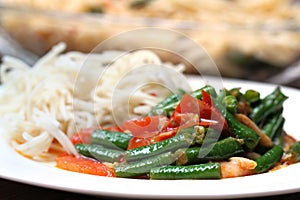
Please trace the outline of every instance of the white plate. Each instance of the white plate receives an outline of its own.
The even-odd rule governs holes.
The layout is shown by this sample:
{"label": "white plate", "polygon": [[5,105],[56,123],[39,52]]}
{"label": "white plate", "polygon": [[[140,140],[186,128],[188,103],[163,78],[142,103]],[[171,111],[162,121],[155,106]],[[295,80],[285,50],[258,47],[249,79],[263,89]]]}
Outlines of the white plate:
{"label": "white plate", "polygon": [[[137,198],[194,199],[192,198],[202,199],[233,198],[262,196],[288,193],[300,191],[300,164],[295,164],[283,169],[278,170],[274,172],[244,177],[219,180],[147,180],[102,177],[77,173],[63,170],[54,167],[54,164],[48,164],[32,161],[21,156],[10,147],[2,136],[0,139],[0,177],[6,179],[43,187],[92,195],[116,197]],[[284,115],[286,118],[286,124],[285,128],[287,132],[296,138],[300,139],[299,123],[297,115],[299,111],[300,91],[295,89],[282,87],[282,91],[290,98],[285,103]],[[264,96],[276,87],[273,85],[259,83],[224,79],[224,85],[228,88],[237,87],[241,87],[245,89],[255,89],[261,91]],[[189,77],[194,88],[199,84],[197,79]]]}

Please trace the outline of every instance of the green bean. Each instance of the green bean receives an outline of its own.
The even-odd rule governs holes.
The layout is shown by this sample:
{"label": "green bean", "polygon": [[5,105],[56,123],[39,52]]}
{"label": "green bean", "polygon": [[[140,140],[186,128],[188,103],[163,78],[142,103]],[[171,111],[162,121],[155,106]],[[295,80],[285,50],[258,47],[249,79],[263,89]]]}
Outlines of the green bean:
{"label": "green bean", "polygon": [[250,118],[257,124],[267,117],[269,115],[272,113],[274,113],[282,108],[284,102],[288,97],[284,95],[281,91],[280,87],[277,87],[275,90],[264,98],[262,100],[257,106],[253,108],[253,112],[251,113]]}
{"label": "green bean", "polygon": [[285,119],[284,117],[280,124],[274,135],[274,138],[273,136],[272,140],[275,145],[279,145],[283,147],[285,142],[284,141],[284,130],[283,128],[285,123]]}
{"label": "green bean", "polygon": [[114,162],[120,161],[123,156],[124,156],[124,152],[122,151],[117,150],[113,149],[109,149],[99,145],[96,145],[92,144],[93,145],[88,144],[76,144],[75,147],[78,152],[82,155],[92,158],[94,158],[102,162],[109,162],[113,163]]}
{"label": "green bean", "polygon": [[226,96],[231,95],[237,98],[237,100],[241,100],[245,99],[244,93],[243,95],[240,91],[241,88],[233,88],[229,90],[226,90]]}
{"label": "green bean", "polygon": [[216,91],[215,91],[214,87],[210,86],[211,85],[207,85],[199,89],[195,90],[190,93],[190,95],[198,99],[202,99],[202,90],[203,90],[211,95],[211,97],[216,97],[217,95]]}
{"label": "green bean", "polygon": [[166,152],[168,153],[165,153],[148,158],[137,161],[132,163],[128,163],[116,165],[114,167],[114,171],[116,176],[119,177],[135,177],[143,175],[149,173],[152,168],[168,165],[172,164],[175,160],[175,155],[170,152]]}
{"label": "green bean", "polygon": [[161,115],[170,116],[172,111],[175,109],[178,103],[181,98],[178,94],[173,94],[162,101],[152,108],[152,110],[146,115],[150,116]]}
{"label": "green bean", "polygon": [[193,147],[186,149],[181,149],[177,150],[175,154],[177,155],[178,159],[176,162],[177,165],[184,165],[198,163],[208,161],[216,161],[228,159],[230,157],[238,155],[244,152],[242,145],[241,145],[243,141],[230,137],[229,137],[212,144],[208,144],[207,146],[201,147]]}
{"label": "green bean", "polygon": [[125,153],[125,158],[127,162],[131,162],[132,161],[149,157],[160,154],[166,152],[175,151],[180,148],[186,148],[190,146],[193,142],[194,138],[193,134],[188,133],[184,133],[182,134],[178,134],[175,136],[171,138],[155,143],[149,145],[136,148],[128,150]]}
{"label": "green bean", "polygon": [[290,160],[291,163],[295,163],[300,161],[300,141],[295,142],[292,146],[291,146],[287,152],[287,154],[290,154],[291,155]]}
{"label": "green bean", "polygon": [[224,97],[223,102],[223,103],[228,111],[234,114],[235,113],[238,111],[238,102],[235,96],[231,95],[228,95]]}
{"label": "green bean", "polygon": [[251,90],[247,90],[244,95],[245,95],[246,100],[252,104],[258,102],[260,99],[260,93],[254,90],[250,89]]}
{"label": "green bean", "polygon": [[183,166],[164,166],[150,169],[150,179],[168,180],[181,179],[220,179],[221,177],[221,168],[219,163],[208,163],[204,164],[193,165]]}
{"label": "green bean", "polygon": [[[184,134],[190,134],[192,136],[193,140],[192,144],[190,145],[198,144],[202,144],[203,141],[205,137],[207,132],[211,132],[210,133],[213,131],[209,128],[206,128],[202,126],[193,126],[185,128],[179,130],[177,133],[177,135]],[[217,138],[217,134],[219,135],[221,134],[216,133],[215,135]]]}
{"label": "green bean", "polygon": [[225,117],[227,121],[230,128],[232,129],[233,133],[237,138],[245,140],[244,141],[244,145],[247,149],[248,150],[253,150],[257,145],[260,139],[260,136],[253,130],[244,125],[237,120],[230,112],[226,112],[225,115]]}
{"label": "green bean", "polygon": [[255,170],[257,173],[261,173],[265,172],[275,165],[275,164],[279,162],[284,152],[282,147],[278,145],[275,145],[272,149],[268,150],[268,151],[256,160],[257,165],[255,169]]}
{"label": "green bean", "polygon": [[116,149],[120,149],[126,150],[129,142],[132,137],[132,135],[128,133],[119,132],[106,130],[99,129],[94,131],[93,131],[91,135],[91,144],[97,144],[102,145],[109,148]]}
{"label": "green bean", "polygon": [[270,138],[273,139],[276,132],[280,127],[282,123],[282,122],[284,119],[281,112],[279,112],[277,113],[265,123],[261,130]]}

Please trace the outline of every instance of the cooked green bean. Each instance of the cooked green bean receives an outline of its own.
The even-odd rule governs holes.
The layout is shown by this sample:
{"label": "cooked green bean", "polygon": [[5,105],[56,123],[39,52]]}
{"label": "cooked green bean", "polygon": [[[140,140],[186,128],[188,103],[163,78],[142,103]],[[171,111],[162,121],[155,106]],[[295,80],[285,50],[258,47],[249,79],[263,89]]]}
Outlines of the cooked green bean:
{"label": "cooked green bean", "polygon": [[250,116],[252,120],[256,123],[259,123],[269,115],[277,111],[282,108],[283,104],[283,103],[288,97],[283,94],[279,86],[275,90],[264,98],[262,100],[257,106],[253,108],[253,111]]}
{"label": "cooked green bean", "polygon": [[149,116],[156,115],[162,115],[171,116],[171,114],[175,109],[179,102],[182,97],[182,96],[178,94],[174,94],[166,98],[161,102],[159,103],[154,107],[152,109],[147,115],[151,115]]}
{"label": "cooked green bean", "polygon": [[136,148],[128,150],[125,153],[125,158],[127,162],[129,162],[140,159],[157,155],[162,153],[171,151],[175,151],[180,148],[186,148],[190,146],[193,142],[194,139],[193,134],[187,133],[182,133],[184,134],[179,134],[171,138],[155,143],[149,145]]}
{"label": "cooked green bean", "polygon": [[198,163],[206,161],[215,161],[224,160],[230,157],[238,155],[244,152],[242,145],[243,141],[230,137],[229,137],[214,143],[216,144],[208,144],[207,146],[203,147],[193,147],[186,149],[181,149],[176,151],[176,155],[178,156],[178,160],[176,162],[177,165],[184,165]]}
{"label": "cooked green bean", "polygon": [[248,151],[249,150],[253,150],[257,145],[260,139],[260,136],[253,130],[244,125],[237,120],[230,112],[226,112],[225,115],[225,117],[227,121],[230,128],[232,129],[233,133],[236,137],[244,140],[244,144]]}
{"label": "cooked green bean", "polygon": [[221,134],[217,132],[216,131],[209,128],[206,128],[202,126],[192,126],[190,127],[184,128],[179,130],[177,133],[177,135],[184,134],[190,134],[192,136],[193,140],[193,143],[192,141],[191,145],[198,144],[198,145],[203,143],[203,140],[206,139],[206,134],[208,131],[210,136],[211,134],[211,137],[218,138],[218,136]]}
{"label": "cooked green bean", "polygon": [[259,173],[265,172],[275,165],[275,164],[279,162],[284,152],[282,147],[278,145],[276,145],[271,149],[269,150],[264,154],[256,160],[257,165],[255,169],[256,172]]}
{"label": "cooked green bean", "polygon": [[234,114],[235,113],[237,112],[238,108],[238,102],[235,96],[231,95],[228,95],[224,97],[223,102],[223,103],[228,111]]}
{"label": "cooked green bean", "polygon": [[281,126],[284,120],[284,119],[281,112],[279,112],[277,113],[265,123],[261,130],[270,138],[274,138],[276,132]]}
{"label": "cooked green bean", "polygon": [[120,149],[126,150],[129,142],[132,137],[132,135],[128,133],[105,130],[99,129],[94,131],[93,131],[91,135],[91,144],[97,144],[102,145],[109,148],[118,149],[122,148]]}
{"label": "cooked green bean", "polygon": [[209,94],[213,97],[216,97],[217,95],[216,91],[215,91],[214,87],[210,86],[211,85],[207,85],[199,89],[195,90],[190,93],[190,95],[198,99],[202,99],[202,90],[203,90]]}
{"label": "cooked green bean", "polygon": [[287,154],[290,154],[291,155],[290,159],[291,163],[295,163],[300,161],[300,141],[298,141],[294,143],[287,152]]}
{"label": "cooked green bean", "polygon": [[193,165],[183,166],[164,166],[150,169],[150,179],[168,180],[181,179],[220,179],[221,177],[221,168],[219,163],[208,163],[204,164]]}
{"label": "cooked green bean", "polygon": [[233,88],[229,90],[226,90],[226,96],[229,95],[235,96],[237,99],[237,100],[241,100],[245,99],[244,93],[243,95],[240,91],[241,88]]}
{"label": "cooked green bean", "polygon": [[122,151],[117,150],[113,149],[109,149],[99,145],[91,144],[76,144],[75,147],[78,152],[82,155],[92,158],[94,158],[102,162],[111,162],[111,163],[115,162],[120,161],[123,156],[124,156],[124,152]]}
{"label": "cooked green bean", "polygon": [[149,158],[144,159],[131,163],[127,163],[123,164],[115,165],[114,170],[116,176],[119,177],[135,177],[143,175],[149,173],[152,168],[168,165],[172,164],[175,160],[175,156],[171,152],[167,152],[167,153],[160,154]]}
{"label": "cooked green bean", "polygon": [[282,119],[281,123],[275,133],[273,139],[272,137],[273,142],[275,145],[279,145],[283,147],[284,145],[284,129],[283,129],[285,122],[285,118],[283,118],[283,121]]}
{"label": "cooked green bean", "polygon": [[252,89],[248,90],[247,90],[244,95],[247,101],[251,103],[252,104],[259,101],[260,99],[260,93],[254,90],[250,90]]}

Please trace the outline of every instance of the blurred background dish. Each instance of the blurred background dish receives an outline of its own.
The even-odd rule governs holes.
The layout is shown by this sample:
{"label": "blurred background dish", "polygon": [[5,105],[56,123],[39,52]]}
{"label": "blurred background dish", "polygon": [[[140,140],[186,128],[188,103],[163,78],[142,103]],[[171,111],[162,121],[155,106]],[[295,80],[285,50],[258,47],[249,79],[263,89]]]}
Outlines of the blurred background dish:
{"label": "blurred background dish", "polygon": [[[186,35],[203,47],[216,64],[222,76],[263,81],[276,74],[299,59],[300,51],[300,6],[297,2],[288,0],[254,0],[250,1],[236,0],[232,1],[224,0],[172,0],[168,1],[158,0],[132,0],[128,1],[122,0],[55,0],[51,1],[35,0],[0,0],[0,23],[3,28],[26,49],[38,55],[43,55],[54,45],[61,41],[65,41],[69,50],[77,50],[85,52],[90,52],[101,42],[114,35],[137,28],[150,27],[160,27],[177,31]],[[150,37],[151,41],[143,41],[144,35],[134,35],[131,40],[125,41],[114,47],[120,50],[132,49],[132,45],[138,42],[155,43],[171,48],[180,48],[175,51],[186,51],[193,53],[193,49],[189,49],[180,38],[171,38],[161,35],[154,35]],[[201,72],[214,73],[210,69],[210,62],[203,61]],[[162,59],[174,62],[180,62],[182,60],[161,54]],[[197,73],[193,67],[188,67],[187,73]]]}

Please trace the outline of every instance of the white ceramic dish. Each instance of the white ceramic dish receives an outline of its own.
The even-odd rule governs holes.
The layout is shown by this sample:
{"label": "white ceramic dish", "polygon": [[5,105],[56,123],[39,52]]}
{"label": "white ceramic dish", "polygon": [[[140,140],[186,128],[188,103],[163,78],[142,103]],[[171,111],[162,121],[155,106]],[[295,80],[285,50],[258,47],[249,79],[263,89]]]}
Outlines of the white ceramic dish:
{"label": "white ceramic dish", "polygon": [[[24,158],[13,150],[2,136],[4,135],[0,133],[0,177],[6,179],[33,185],[60,190],[99,196],[119,197],[130,198],[149,198],[172,199],[207,199],[252,197],[281,194],[300,191],[300,163],[269,173],[244,177],[219,180],[157,180],[145,180],[101,177],[71,172],[62,170],[55,167],[53,163],[45,163],[37,162]],[[300,139],[300,132],[298,128],[298,117],[294,117],[300,109],[300,90],[282,87],[282,91],[290,98],[285,103],[285,108],[284,115],[286,118],[286,123],[285,130],[297,139]],[[226,88],[239,87],[247,89],[257,89],[264,95],[272,91],[277,86],[263,83],[224,79],[224,84]],[[197,85],[199,80],[193,76],[188,78],[194,88]]]}

